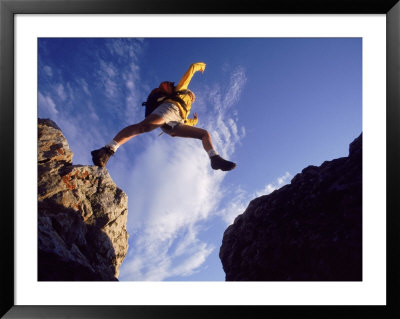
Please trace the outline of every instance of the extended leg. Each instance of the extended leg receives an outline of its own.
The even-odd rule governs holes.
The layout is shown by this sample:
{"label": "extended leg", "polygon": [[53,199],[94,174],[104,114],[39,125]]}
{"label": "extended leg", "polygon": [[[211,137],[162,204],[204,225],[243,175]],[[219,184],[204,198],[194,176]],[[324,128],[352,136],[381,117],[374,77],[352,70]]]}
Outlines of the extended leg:
{"label": "extended leg", "polygon": [[211,137],[208,131],[203,129],[187,125],[177,125],[173,130],[171,134],[171,136],[183,137],[200,139],[206,152],[208,152],[213,149],[214,149],[212,142]]}
{"label": "extended leg", "polygon": [[124,128],[119,132],[117,134],[113,139],[119,146],[125,143],[135,136],[147,132],[149,132],[165,124],[163,118],[155,114],[151,114],[145,118],[142,122],[128,126]]}
{"label": "extended leg", "polygon": [[219,156],[217,152],[214,149],[212,142],[211,137],[208,131],[203,129],[191,126],[185,125],[177,125],[171,133],[171,136],[200,139],[202,141],[203,147],[209,156],[211,161],[211,165],[213,169],[220,169],[224,171],[229,171],[236,167],[235,163],[228,161]]}
{"label": "extended leg", "polygon": [[101,167],[105,167],[110,157],[114,154],[118,147],[125,143],[135,136],[147,132],[149,132],[162,125],[166,123],[160,116],[153,114],[149,114],[142,122],[132,125],[126,127],[119,132],[117,134],[112,141],[105,146],[97,150],[91,151],[93,163],[97,166]]}

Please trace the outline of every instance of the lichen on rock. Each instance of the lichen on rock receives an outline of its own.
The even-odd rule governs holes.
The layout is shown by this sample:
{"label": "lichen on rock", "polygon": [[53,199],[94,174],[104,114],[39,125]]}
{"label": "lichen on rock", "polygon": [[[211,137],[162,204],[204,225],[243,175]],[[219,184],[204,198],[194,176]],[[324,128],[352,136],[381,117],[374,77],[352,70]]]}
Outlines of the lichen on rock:
{"label": "lichen on rock", "polygon": [[72,280],[83,281],[89,280],[104,281],[118,280],[119,269],[127,253],[128,245],[128,234],[126,229],[127,217],[127,196],[121,189],[117,187],[106,169],[87,165],[72,165],[73,154],[69,147],[68,143],[57,124],[48,119],[38,119],[38,279],[42,281],[68,281]]}

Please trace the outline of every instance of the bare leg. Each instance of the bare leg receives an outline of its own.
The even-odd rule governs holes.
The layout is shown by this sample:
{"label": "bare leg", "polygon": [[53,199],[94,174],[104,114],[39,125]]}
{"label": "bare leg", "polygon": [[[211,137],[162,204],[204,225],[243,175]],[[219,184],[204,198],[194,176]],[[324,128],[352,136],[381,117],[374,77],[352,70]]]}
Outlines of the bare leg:
{"label": "bare leg", "polygon": [[160,116],[153,114],[149,114],[143,121],[139,123],[128,126],[123,129],[119,132],[118,131],[117,135],[112,139],[120,145],[124,144],[132,138],[140,134],[151,131],[165,124],[165,122]]}
{"label": "bare leg", "polygon": [[173,136],[190,138],[194,138],[199,139],[202,141],[203,147],[207,152],[212,149],[214,148],[211,139],[211,137],[207,130],[202,129],[187,125],[177,125],[179,126],[175,127],[171,135]]}
{"label": "bare leg", "polygon": [[[210,150],[214,150],[210,135],[207,130],[202,129],[186,125],[179,125],[174,128],[171,134],[172,136],[192,138],[200,139],[202,141],[203,147],[208,153]],[[209,152],[211,163],[211,167],[216,170],[220,169],[224,171],[229,171],[235,168],[236,164],[230,161],[228,161],[216,154],[212,156]]]}
{"label": "bare leg", "polygon": [[160,116],[153,114],[149,114],[142,122],[132,125],[126,127],[119,132],[114,138],[112,142],[101,148],[97,150],[91,152],[93,164],[100,167],[105,167],[109,159],[115,152],[119,146],[125,143],[135,136],[147,132],[151,131],[158,127],[162,126],[165,122]]}

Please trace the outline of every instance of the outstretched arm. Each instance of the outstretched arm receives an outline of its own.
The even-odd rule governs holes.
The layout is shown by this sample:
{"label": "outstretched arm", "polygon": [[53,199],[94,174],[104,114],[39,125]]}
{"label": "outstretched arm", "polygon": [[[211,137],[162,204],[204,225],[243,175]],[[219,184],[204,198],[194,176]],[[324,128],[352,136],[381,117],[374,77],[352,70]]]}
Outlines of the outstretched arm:
{"label": "outstretched arm", "polygon": [[183,90],[187,89],[190,82],[195,72],[200,71],[203,73],[207,64],[200,62],[197,63],[195,63],[191,64],[189,68],[183,76],[180,81],[176,87],[176,90]]}

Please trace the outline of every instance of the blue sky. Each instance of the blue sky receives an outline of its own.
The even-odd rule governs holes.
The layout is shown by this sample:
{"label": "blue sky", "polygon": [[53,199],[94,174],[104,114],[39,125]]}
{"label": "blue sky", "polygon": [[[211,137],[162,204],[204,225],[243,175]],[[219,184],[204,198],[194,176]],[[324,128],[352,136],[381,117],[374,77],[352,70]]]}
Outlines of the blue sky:
{"label": "blue sky", "polygon": [[209,129],[217,152],[238,164],[232,172],[213,171],[199,140],[172,138],[158,130],[135,138],[123,145],[109,161],[108,170],[115,183],[128,194],[128,230],[130,237],[128,254],[121,267],[120,280],[181,281],[224,281],[224,274],[218,255],[224,231],[237,215],[243,213],[250,200],[282,186],[308,165],[320,165],[324,161],[348,155],[348,145],[362,132],[362,38],[118,38],[40,38],[38,44],[38,117],[52,119],[60,126],[74,154],[73,163],[91,165],[90,151],[98,148],[110,141],[120,129],[143,119],[144,109],[141,105],[148,93],[163,80],[178,81],[192,62],[203,62],[207,65],[204,73],[196,73],[188,87],[197,95],[191,110],[199,115],[198,127]]}

